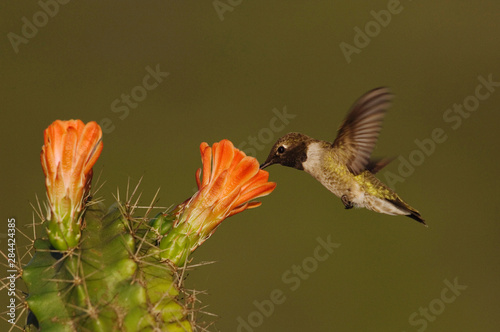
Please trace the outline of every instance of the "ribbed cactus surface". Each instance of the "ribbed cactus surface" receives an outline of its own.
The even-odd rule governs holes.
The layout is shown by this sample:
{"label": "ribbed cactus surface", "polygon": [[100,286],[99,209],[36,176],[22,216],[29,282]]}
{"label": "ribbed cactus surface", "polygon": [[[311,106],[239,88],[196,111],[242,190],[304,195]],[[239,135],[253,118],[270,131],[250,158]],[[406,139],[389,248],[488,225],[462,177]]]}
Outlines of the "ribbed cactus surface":
{"label": "ribbed cactus surface", "polygon": [[145,220],[132,218],[115,203],[107,212],[102,204],[89,206],[85,214],[80,246],[62,253],[51,248],[49,240],[38,239],[35,243],[36,253],[24,270],[22,277],[29,289],[28,303],[30,309],[34,314],[42,331],[191,331],[192,327],[188,317],[188,310],[179,301],[182,290],[179,283],[178,268],[165,259],[160,258],[157,241],[163,222],[151,221],[159,228],[151,227]]}

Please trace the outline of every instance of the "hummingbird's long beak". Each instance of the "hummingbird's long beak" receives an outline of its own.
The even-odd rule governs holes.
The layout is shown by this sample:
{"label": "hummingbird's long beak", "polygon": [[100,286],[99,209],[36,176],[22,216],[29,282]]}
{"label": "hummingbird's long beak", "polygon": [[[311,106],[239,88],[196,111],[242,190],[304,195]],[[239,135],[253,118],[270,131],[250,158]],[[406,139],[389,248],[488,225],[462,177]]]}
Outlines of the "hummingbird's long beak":
{"label": "hummingbird's long beak", "polygon": [[271,165],[273,163],[271,162],[266,162],[260,165],[260,169],[263,169]]}

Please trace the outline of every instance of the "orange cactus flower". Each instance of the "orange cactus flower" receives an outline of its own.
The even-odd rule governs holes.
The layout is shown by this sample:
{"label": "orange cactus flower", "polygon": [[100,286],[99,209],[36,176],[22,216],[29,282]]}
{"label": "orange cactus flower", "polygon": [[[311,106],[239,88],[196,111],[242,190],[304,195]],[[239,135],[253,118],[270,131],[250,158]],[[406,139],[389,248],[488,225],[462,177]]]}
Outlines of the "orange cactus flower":
{"label": "orange cactus flower", "polygon": [[66,121],[56,120],[44,131],[44,143],[41,153],[41,163],[46,179],[46,186],[50,209],[48,219],[48,234],[54,247],[62,250],[76,245],[80,237],[80,216],[85,204],[85,199],[88,194],[92,177],[92,168],[102,151],[102,130],[96,122],[90,122],[86,125],[80,120],[72,120]]}
{"label": "orange cactus flower", "polygon": [[[275,189],[276,183],[268,182],[269,172],[259,169],[259,164],[257,160],[234,147],[230,140],[222,140],[211,147],[206,143],[201,143],[200,148],[203,170],[198,169],[196,173],[196,180],[198,187],[197,193],[176,208],[174,212],[177,216],[172,230],[162,242],[159,248],[166,249],[166,244],[179,238],[179,233],[190,239],[188,245],[192,252],[207,239],[209,238],[224,219],[250,208],[254,208],[260,205],[260,202],[249,202],[253,199],[270,194]],[[177,263],[182,263],[189,253],[183,252],[178,245],[174,253],[170,250],[162,256],[170,259]]]}

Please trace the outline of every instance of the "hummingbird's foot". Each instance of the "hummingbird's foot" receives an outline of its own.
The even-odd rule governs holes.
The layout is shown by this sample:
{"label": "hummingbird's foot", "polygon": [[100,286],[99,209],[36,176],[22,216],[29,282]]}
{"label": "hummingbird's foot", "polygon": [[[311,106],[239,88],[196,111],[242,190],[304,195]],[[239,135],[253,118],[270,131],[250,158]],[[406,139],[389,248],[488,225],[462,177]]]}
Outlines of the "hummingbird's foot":
{"label": "hummingbird's foot", "polygon": [[352,209],[353,207],[353,203],[350,201],[349,200],[346,195],[343,195],[341,198],[341,200],[344,205],[345,209]]}

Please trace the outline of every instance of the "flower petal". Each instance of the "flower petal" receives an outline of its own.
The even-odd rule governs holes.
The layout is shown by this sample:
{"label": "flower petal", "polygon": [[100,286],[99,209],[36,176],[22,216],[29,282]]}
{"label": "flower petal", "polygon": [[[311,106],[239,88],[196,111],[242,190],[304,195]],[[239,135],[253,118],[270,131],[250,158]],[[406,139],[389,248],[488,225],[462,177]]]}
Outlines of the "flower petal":
{"label": "flower petal", "polygon": [[62,175],[65,183],[68,185],[72,182],[70,178],[73,172],[73,166],[75,159],[75,154],[77,153],[78,133],[74,127],[68,127],[66,132],[62,136],[62,153],[61,160],[60,164],[62,168]]}
{"label": "flower petal", "polygon": [[223,195],[215,205],[214,208],[214,213],[226,216],[229,212],[229,210],[236,206],[234,203],[238,198],[240,194],[240,190],[241,189],[237,188],[230,193],[226,195]]}
{"label": "flower petal", "polygon": [[228,169],[228,174],[231,174],[241,161],[242,159],[246,157],[246,154],[243,152],[237,149],[235,149],[234,154],[233,160],[232,160],[231,164]]}
{"label": "flower petal", "polygon": [[235,168],[233,172],[232,171],[226,187],[224,190],[224,194],[231,192],[237,186],[242,186],[256,175],[259,171],[259,163],[255,158],[246,156],[242,159]]}
{"label": "flower petal", "polygon": [[234,147],[232,143],[228,140],[222,140],[219,144],[215,143],[213,147],[214,154],[213,157],[213,161],[212,180],[218,177],[221,173],[229,168],[233,160],[234,154]]}
{"label": "flower petal", "polygon": [[259,170],[259,172],[249,181],[242,186],[242,191],[244,191],[248,189],[248,188],[252,188],[268,182],[269,177],[269,173],[267,171],[263,170]]}
{"label": "flower petal", "polygon": [[208,186],[208,191],[204,198],[205,202],[205,204],[209,205],[213,205],[216,201],[221,195],[223,190],[225,187],[227,180],[227,170],[225,170],[210,184]]}
{"label": "flower petal", "polygon": [[201,187],[201,179],[200,181],[201,168],[198,168],[195,174],[195,178],[197,185],[198,189],[202,188]]}
{"label": "flower petal", "polygon": [[202,175],[202,187],[207,186],[210,181],[211,175],[211,148],[209,147],[207,143],[202,143],[200,147],[201,150],[203,146],[202,157],[203,172]]}
{"label": "flower petal", "polygon": [[103,147],[102,140],[102,130],[96,122],[92,121],[87,124],[81,132],[80,139],[77,150],[77,159],[76,164],[82,164],[86,166],[82,170],[86,174],[92,168],[99,157]]}
{"label": "flower petal", "polygon": [[232,209],[230,213],[229,212],[228,217],[232,216],[241,212],[242,212],[248,208],[249,202],[245,203]]}
{"label": "flower petal", "polygon": [[270,182],[261,185],[257,187],[243,193],[241,195],[236,203],[236,205],[238,205],[250,200],[256,198],[268,195],[269,194],[275,189],[276,185],[276,183]]}

